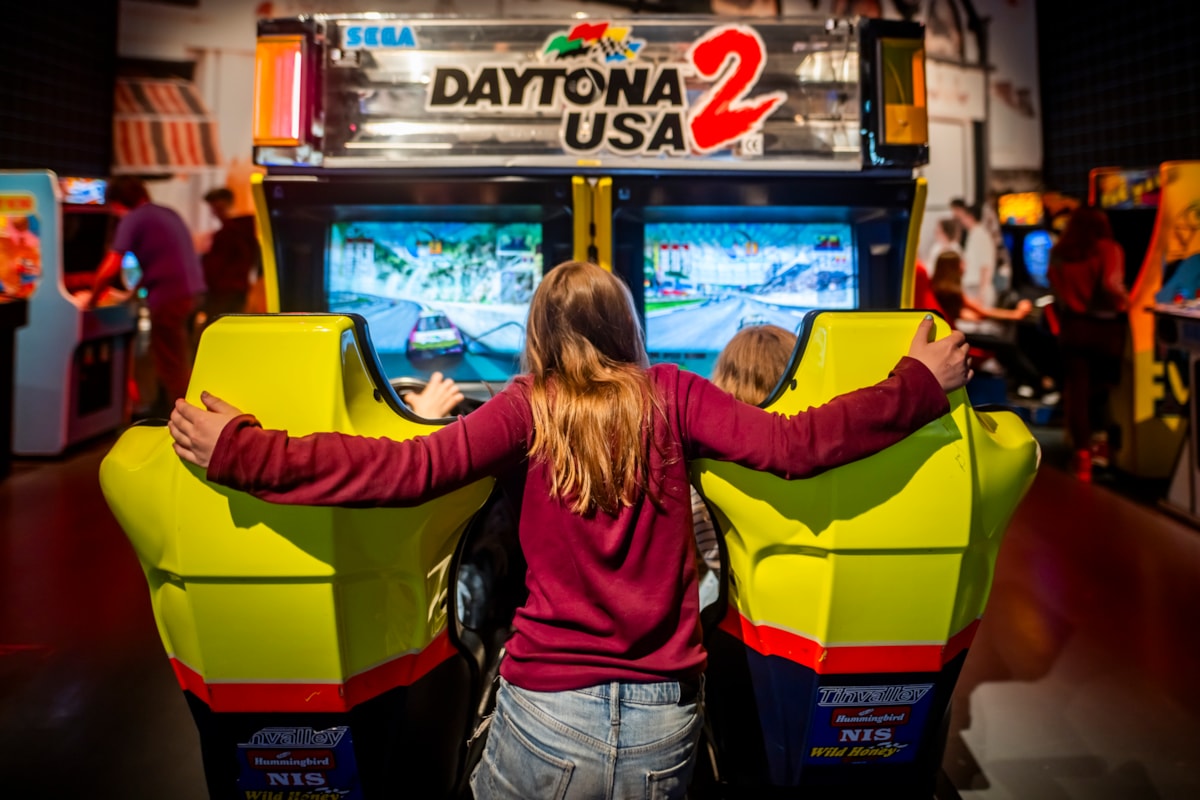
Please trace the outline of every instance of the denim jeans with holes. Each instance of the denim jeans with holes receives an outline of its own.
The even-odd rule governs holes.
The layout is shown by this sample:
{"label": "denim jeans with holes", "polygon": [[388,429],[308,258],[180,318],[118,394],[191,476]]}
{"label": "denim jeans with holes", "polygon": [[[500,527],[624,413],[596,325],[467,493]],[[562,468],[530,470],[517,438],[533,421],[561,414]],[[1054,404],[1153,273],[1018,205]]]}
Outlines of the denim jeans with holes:
{"label": "denim jeans with holes", "polygon": [[544,693],[517,688],[502,679],[482,758],[470,781],[475,800],[678,800],[684,799],[694,766],[696,745],[701,729],[702,690],[692,691],[676,682],[641,684],[615,682],[572,691]]}

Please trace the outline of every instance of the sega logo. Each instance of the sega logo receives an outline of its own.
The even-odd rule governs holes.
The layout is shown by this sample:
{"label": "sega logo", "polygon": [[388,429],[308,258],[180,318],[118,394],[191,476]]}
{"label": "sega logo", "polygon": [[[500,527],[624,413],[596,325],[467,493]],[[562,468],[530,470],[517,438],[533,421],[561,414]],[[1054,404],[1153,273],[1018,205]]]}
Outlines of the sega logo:
{"label": "sega logo", "polygon": [[343,46],[347,48],[417,48],[414,31],[408,25],[400,26],[356,25],[344,28],[344,39]]}

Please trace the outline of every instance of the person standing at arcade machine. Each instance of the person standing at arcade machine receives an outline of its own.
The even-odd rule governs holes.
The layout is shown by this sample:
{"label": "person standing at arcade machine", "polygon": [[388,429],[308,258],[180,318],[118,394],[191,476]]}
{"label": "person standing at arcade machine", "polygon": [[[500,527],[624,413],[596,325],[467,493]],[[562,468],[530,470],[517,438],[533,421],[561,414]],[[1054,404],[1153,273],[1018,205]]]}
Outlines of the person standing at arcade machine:
{"label": "person standing at arcade machine", "polygon": [[996,294],[994,284],[997,262],[996,244],[991,234],[976,215],[962,199],[953,199],[950,204],[953,215],[966,231],[966,239],[963,258],[964,265],[963,286],[964,293],[982,307],[996,307]]}
{"label": "person standing at arcade machine", "polygon": [[210,249],[201,259],[207,290],[205,312],[208,322],[221,314],[238,313],[245,311],[252,273],[259,267],[260,253],[254,218],[250,215],[233,216],[234,194],[229,188],[221,187],[208,192],[203,198],[222,225],[213,235]]}
{"label": "person standing at arcade machine", "polygon": [[141,286],[146,289],[146,300],[150,315],[150,346],[155,372],[165,393],[168,406],[186,393],[192,365],[191,324],[206,289],[200,261],[193,246],[191,234],[182,218],[172,209],[152,203],[144,183],[136,177],[120,176],[110,184],[107,196],[110,205],[119,220],[110,249],[98,269],[87,307],[94,308],[104,292],[120,273],[123,254],[132,251],[142,270]]}
{"label": "person standing at arcade machine", "polygon": [[[1060,343],[1064,365],[1065,411],[1069,433],[1075,450],[1074,470],[1079,479],[1091,481],[1094,454],[1098,460],[1107,458],[1105,410],[1109,388],[1119,381],[1125,342],[1129,296],[1124,283],[1124,251],[1114,239],[1106,215],[1099,208],[1081,207],[1072,213],[1060,240],[1051,248],[1048,275],[1053,290],[1060,323]],[[1093,433],[1105,433],[1105,439],[1093,443]]]}
{"label": "person standing at arcade machine", "polygon": [[743,404],[700,377],[669,365],[649,366],[630,290],[616,276],[593,265],[569,261],[551,270],[536,289],[530,307],[523,363],[528,371],[473,413],[429,435],[401,442],[324,432],[301,438],[262,429],[254,418],[206,393],[203,409],[178,401],[169,425],[177,455],[205,470],[208,479],[274,502],[328,505],[406,505],[436,496],[484,476],[526,470],[519,539],[528,563],[529,599],[516,615],[482,758],[470,782],[477,800],[541,798],[556,786],[564,797],[685,797],[700,728],[701,681],[707,657],[701,640],[687,458],[716,457],[791,478],[811,475],[884,449],[950,411],[945,393],[963,386],[971,374],[961,333],[932,342],[933,317],[921,321],[909,351],[887,380],[788,418]]}

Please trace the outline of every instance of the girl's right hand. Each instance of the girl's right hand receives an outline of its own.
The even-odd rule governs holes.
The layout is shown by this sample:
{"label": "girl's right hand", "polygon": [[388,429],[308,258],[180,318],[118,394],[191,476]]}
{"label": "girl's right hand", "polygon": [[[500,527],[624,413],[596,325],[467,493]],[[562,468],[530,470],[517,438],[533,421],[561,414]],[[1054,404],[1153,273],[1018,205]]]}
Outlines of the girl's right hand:
{"label": "girl's right hand", "polygon": [[922,362],[930,370],[946,393],[962,387],[970,380],[973,374],[969,361],[969,345],[964,334],[960,331],[952,331],[947,337],[934,341],[935,327],[933,316],[927,315],[920,323],[909,350],[908,356]]}

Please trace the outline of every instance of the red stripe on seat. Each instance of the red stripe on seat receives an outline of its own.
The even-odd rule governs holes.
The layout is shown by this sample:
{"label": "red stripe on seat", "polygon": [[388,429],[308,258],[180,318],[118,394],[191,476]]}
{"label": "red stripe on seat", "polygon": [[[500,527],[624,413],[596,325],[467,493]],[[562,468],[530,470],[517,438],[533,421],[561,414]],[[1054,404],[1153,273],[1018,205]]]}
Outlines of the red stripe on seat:
{"label": "red stripe on seat", "polygon": [[969,646],[978,628],[978,618],[950,637],[945,644],[915,644],[841,645],[825,646],[815,640],[799,634],[764,625],[755,625],[731,605],[718,627],[760,654],[781,657],[809,668],[819,674],[844,674],[906,672],[937,672]]}
{"label": "red stripe on seat", "polygon": [[275,683],[263,682],[243,683],[229,682],[207,683],[203,676],[183,662],[172,656],[170,660],[181,688],[193,693],[214,711],[223,712],[345,712],[357,705],[398,687],[411,685],[456,653],[444,630],[423,651],[398,657],[351,677],[344,683],[317,682]]}

